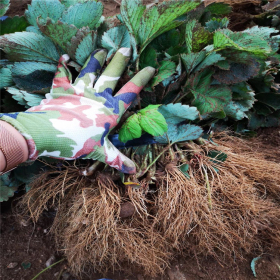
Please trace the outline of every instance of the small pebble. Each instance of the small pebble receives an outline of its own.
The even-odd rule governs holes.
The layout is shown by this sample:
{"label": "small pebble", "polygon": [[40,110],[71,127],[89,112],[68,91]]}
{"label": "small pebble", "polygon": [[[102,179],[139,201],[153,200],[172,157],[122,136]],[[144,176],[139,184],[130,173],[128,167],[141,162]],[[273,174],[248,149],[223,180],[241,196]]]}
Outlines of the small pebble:
{"label": "small pebble", "polygon": [[144,280],[144,277],[143,276],[138,274],[137,276],[137,280]]}
{"label": "small pebble", "polygon": [[197,272],[198,277],[203,278],[205,278],[207,275],[200,271]]}
{"label": "small pebble", "polygon": [[13,262],[11,263],[6,267],[10,269],[16,268],[15,267],[19,264],[17,262]]}
{"label": "small pebble", "polygon": [[55,256],[54,255],[52,256],[47,260],[45,264],[46,264],[46,267],[48,267],[53,264],[55,260]]}
{"label": "small pebble", "polygon": [[29,225],[31,223],[27,220],[22,219],[20,222],[20,225],[25,227]]}
{"label": "small pebble", "polygon": [[71,275],[69,272],[64,272],[62,275],[62,279],[65,280],[66,280],[70,279]]}

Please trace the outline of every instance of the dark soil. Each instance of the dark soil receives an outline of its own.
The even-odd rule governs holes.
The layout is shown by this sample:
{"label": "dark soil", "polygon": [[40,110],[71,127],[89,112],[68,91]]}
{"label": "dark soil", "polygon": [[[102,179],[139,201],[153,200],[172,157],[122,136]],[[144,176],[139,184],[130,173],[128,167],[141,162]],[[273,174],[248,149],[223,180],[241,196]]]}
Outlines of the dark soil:
{"label": "dark soil", "polygon": [[[11,4],[6,14],[8,16],[23,15],[24,12],[27,7],[27,5],[31,3],[31,0],[10,0]],[[103,1],[104,9],[103,15],[106,16],[111,16],[116,14],[120,12],[120,8],[118,4],[118,3],[113,0],[103,0]]]}
{"label": "dark soil", "polygon": [[274,147],[279,150],[280,148],[280,128],[276,128],[272,127],[270,128],[265,128],[259,129],[258,134],[258,139],[260,139],[264,145],[268,145]]}
{"label": "dark soil", "polygon": [[[53,263],[63,258],[63,254],[57,254],[54,241],[49,231],[52,219],[51,213],[47,213],[38,224],[34,225],[18,218],[11,211],[10,203],[2,203],[1,208],[0,225],[1,229],[0,248],[1,252],[0,265],[0,279],[5,280],[30,280],[46,267],[47,260],[54,256]],[[250,280],[256,279],[253,274],[250,268],[251,260],[255,257],[260,256],[256,253],[253,252],[243,261],[236,262],[234,266],[225,266],[220,264],[212,258],[186,258],[182,257],[174,260],[172,266],[168,269],[164,275],[153,279],[156,280],[196,280],[200,279],[207,280]],[[268,255],[264,249],[261,259],[256,264],[257,279],[264,280],[280,279],[280,252],[276,249],[270,248]],[[153,280],[149,277],[144,277],[140,271],[136,271],[132,266],[128,266],[119,271],[105,275],[91,274],[93,275],[85,275],[79,279],[86,280],[95,280],[106,276],[107,277],[116,280]],[[67,262],[63,261],[45,272],[36,279],[42,280],[65,279],[71,280],[78,279],[67,274]],[[280,149],[280,128],[270,128],[266,129],[262,129],[258,132],[263,144],[267,146],[271,149]],[[11,6],[7,13],[7,16],[22,15],[27,6],[32,0],[11,0]],[[105,16],[110,16],[119,12],[119,8],[118,1],[110,0],[103,0]],[[231,19],[231,23],[237,31],[242,24],[244,29],[245,20],[237,16]],[[247,10],[240,9],[235,9],[236,14],[246,14]],[[31,264],[30,268],[24,268],[24,264]],[[14,263],[14,268],[9,268]],[[246,24],[250,23],[249,19]],[[251,4],[245,7],[248,8]]]}
{"label": "dark soil", "polygon": [[[48,233],[51,219],[45,215],[35,226],[33,224],[17,218],[9,210],[1,214],[1,236],[0,243],[1,249],[0,272],[0,279],[7,280],[30,280],[46,267],[47,260],[53,256],[56,258],[53,262],[63,259],[63,255],[57,254],[52,236]],[[145,277],[138,271],[131,266],[125,267],[123,271],[119,271],[105,275],[94,274],[81,276],[83,278],[76,278],[68,274],[67,264],[66,260],[49,269],[36,279],[43,280],[49,280],[58,279],[58,276],[62,273],[61,279],[75,280],[79,279],[84,280],[96,280],[105,277],[116,280],[196,280],[200,279],[207,280],[251,280],[255,279],[250,268],[250,263],[253,258],[260,255],[253,253],[243,261],[236,262],[233,266],[225,266],[220,264],[212,258],[190,258],[180,257],[175,260],[165,274],[156,278]],[[256,269],[258,277],[257,279],[266,280],[280,279],[280,272],[279,268],[280,262],[280,254],[275,250],[275,254],[263,252],[262,258],[257,262]],[[22,263],[31,264],[30,268],[24,268]],[[8,268],[12,263],[16,263],[16,267]]]}

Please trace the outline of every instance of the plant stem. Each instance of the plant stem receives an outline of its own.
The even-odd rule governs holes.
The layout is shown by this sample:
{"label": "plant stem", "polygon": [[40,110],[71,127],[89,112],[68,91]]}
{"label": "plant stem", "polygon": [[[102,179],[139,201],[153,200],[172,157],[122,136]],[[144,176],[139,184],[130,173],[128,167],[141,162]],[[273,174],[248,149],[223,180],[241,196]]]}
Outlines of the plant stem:
{"label": "plant stem", "polygon": [[140,55],[139,55],[136,60],[136,72],[140,71],[139,70],[139,67]]}
{"label": "plant stem", "polygon": [[39,274],[40,275],[47,270],[59,263],[65,260],[64,258],[55,263],[46,268],[41,271],[33,278],[30,280],[36,280],[34,279],[38,278]]}
{"label": "plant stem", "polygon": [[170,145],[163,149],[162,152],[161,151],[158,155],[148,166],[141,174],[142,177],[149,169],[150,169],[152,165],[156,163],[156,162],[164,153],[165,152],[173,145],[171,143]]}
{"label": "plant stem", "polygon": [[205,139],[204,139],[201,137],[200,137],[194,141],[199,145],[205,145],[206,143]]}
{"label": "plant stem", "polygon": [[206,185],[207,190],[208,194],[208,198],[209,206],[210,210],[212,210],[212,204],[211,193],[211,189],[210,187],[208,175],[206,170],[203,166],[202,164],[202,166],[204,173]]}
{"label": "plant stem", "polygon": [[115,2],[120,6],[121,6],[121,2],[116,0],[113,1]]}
{"label": "plant stem", "polygon": [[179,102],[184,98],[191,92],[189,91],[187,91],[187,92],[179,97],[174,101],[172,102],[174,103],[178,103]]}
{"label": "plant stem", "polygon": [[[155,164],[152,164],[151,168],[148,170],[146,180],[149,182],[151,180],[155,173],[156,168]],[[155,154],[154,145],[156,144],[153,144],[151,148],[151,151],[149,151],[149,163],[153,163],[153,159],[155,158]]]}
{"label": "plant stem", "polygon": [[171,157],[171,161],[174,161],[175,159],[174,151],[172,149],[170,145],[169,149],[170,157]]}
{"label": "plant stem", "polygon": [[187,162],[187,160],[184,154],[183,155],[183,151],[179,148],[177,144],[175,144],[174,147],[179,156],[180,161],[183,162]]}
{"label": "plant stem", "polygon": [[274,13],[276,11],[272,10],[267,11],[260,14],[254,15],[250,15],[250,19],[261,19],[265,17],[270,14]]}
{"label": "plant stem", "polygon": [[84,170],[80,170],[80,175],[85,176],[90,176],[94,173],[101,163],[100,161],[95,161],[91,166]]}
{"label": "plant stem", "polygon": [[57,278],[57,280],[61,280],[60,279],[62,275],[65,270],[65,268],[62,268]]}

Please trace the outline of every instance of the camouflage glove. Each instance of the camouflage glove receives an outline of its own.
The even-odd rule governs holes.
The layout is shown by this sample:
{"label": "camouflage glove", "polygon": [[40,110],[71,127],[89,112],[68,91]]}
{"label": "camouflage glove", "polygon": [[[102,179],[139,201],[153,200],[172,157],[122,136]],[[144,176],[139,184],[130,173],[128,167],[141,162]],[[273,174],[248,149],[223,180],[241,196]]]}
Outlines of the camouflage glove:
{"label": "camouflage glove", "polygon": [[131,52],[129,48],[120,48],[110,63],[99,78],[93,87],[94,82],[106,59],[106,50],[97,50],[91,54],[73,85],[71,74],[66,64],[69,59],[69,55],[64,55],[60,58],[57,72],[54,79],[51,91],[39,106],[33,107],[25,112],[0,114],[0,120],[6,121],[15,127],[27,140],[29,151],[29,159],[34,160],[40,156],[47,156],[62,159],[74,159],[78,158],[99,160],[125,173],[135,173],[135,164],[120,152],[108,139],[108,134],[118,123],[123,114],[142,89],[154,74],[154,68],[150,67],[145,68],[136,75],[113,96],[113,91],[129,60]]}

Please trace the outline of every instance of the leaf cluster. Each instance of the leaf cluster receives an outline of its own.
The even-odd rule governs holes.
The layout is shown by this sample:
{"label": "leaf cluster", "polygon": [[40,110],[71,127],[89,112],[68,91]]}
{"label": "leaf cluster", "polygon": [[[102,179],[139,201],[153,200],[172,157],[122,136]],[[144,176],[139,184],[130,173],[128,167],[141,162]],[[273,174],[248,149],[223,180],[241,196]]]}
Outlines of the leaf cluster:
{"label": "leaf cluster", "polygon": [[[240,32],[234,32],[228,29],[229,20],[226,16],[232,10],[228,4],[214,3],[206,7],[198,0],[174,0],[147,7],[139,0],[132,1],[122,0],[121,13],[115,17],[103,18],[103,3],[93,0],[33,0],[25,13],[25,23],[19,24],[19,30],[12,29],[0,37],[0,47],[6,56],[1,61],[1,88],[6,87],[12,98],[25,107],[33,106],[39,103],[45,93],[49,91],[59,57],[64,53],[68,53],[73,61],[69,64],[79,70],[92,51],[97,48],[107,48],[109,60],[119,47],[132,47],[133,55],[128,67],[131,76],[144,67],[151,66],[157,69],[156,74],[145,89],[141,97],[141,107],[159,104],[173,104],[177,106],[190,106],[196,108],[199,117],[194,120],[183,118],[183,125],[202,125],[220,122],[231,124],[243,123],[244,128],[248,126],[252,129],[278,123],[279,109],[278,103],[279,91],[273,77],[279,72],[279,48],[280,36],[276,28],[255,26]],[[149,131],[150,122],[141,121],[142,111],[139,111],[128,120],[121,129],[122,141],[138,137],[144,131],[159,136],[159,132]],[[164,126],[163,120],[156,117],[162,107],[154,111],[155,126]],[[9,20],[12,26],[23,19],[15,18]],[[168,129],[174,125],[166,119]],[[26,24],[30,26],[24,31]],[[181,125],[176,124],[176,129]]]}
{"label": "leaf cluster", "polygon": [[121,128],[119,134],[119,138],[121,142],[126,142],[133,139],[138,138],[142,135],[142,131],[146,132],[154,136],[159,136],[164,134],[167,130],[167,124],[165,119],[161,113],[157,110],[160,105],[149,105],[144,109],[140,110],[135,114],[129,117]]}
{"label": "leaf cluster", "polygon": [[31,164],[23,164],[15,169],[1,176],[0,177],[0,202],[7,201],[8,201],[9,198],[14,196],[14,192],[18,190],[21,185],[25,184],[25,189],[27,192],[30,188],[29,185],[32,181],[35,175],[37,175],[42,169],[43,168],[45,169],[46,167],[44,163],[37,161]]}

